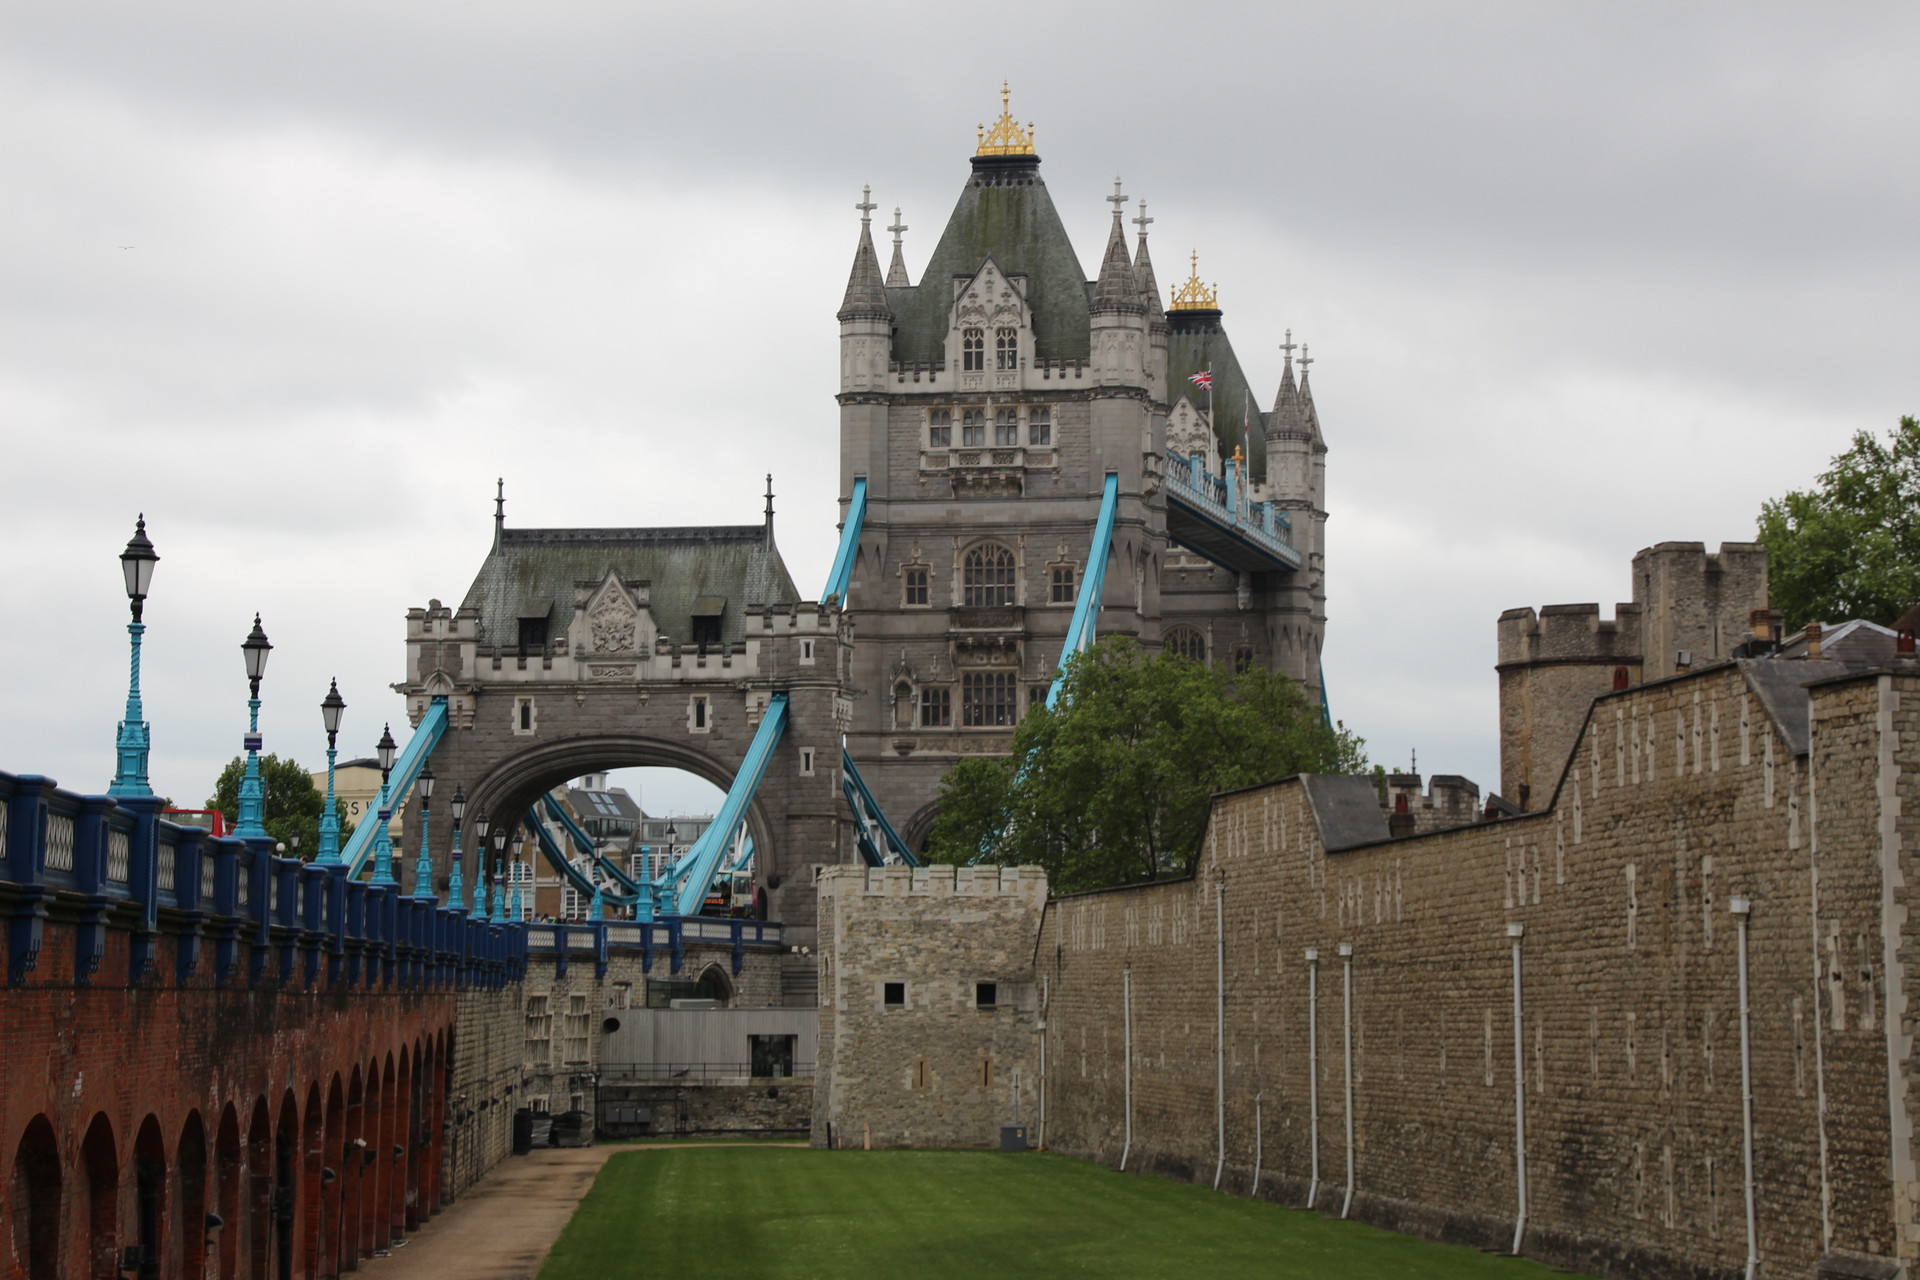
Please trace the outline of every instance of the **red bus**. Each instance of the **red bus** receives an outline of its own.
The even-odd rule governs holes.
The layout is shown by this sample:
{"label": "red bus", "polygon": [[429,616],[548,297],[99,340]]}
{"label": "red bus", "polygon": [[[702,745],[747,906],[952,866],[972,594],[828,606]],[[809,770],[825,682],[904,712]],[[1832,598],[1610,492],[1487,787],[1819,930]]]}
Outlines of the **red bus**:
{"label": "red bus", "polygon": [[215,837],[226,836],[227,830],[223,812],[217,809],[166,809],[161,811],[162,817],[179,825],[205,828]]}

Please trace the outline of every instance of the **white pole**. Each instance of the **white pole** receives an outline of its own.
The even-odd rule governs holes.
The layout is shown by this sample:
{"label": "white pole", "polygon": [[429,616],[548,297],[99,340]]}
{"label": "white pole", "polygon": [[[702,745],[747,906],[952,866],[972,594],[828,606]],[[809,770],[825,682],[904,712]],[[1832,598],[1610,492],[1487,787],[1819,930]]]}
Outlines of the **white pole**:
{"label": "white pole", "polygon": [[1255,1140],[1253,1173],[1249,1194],[1255,1196],[1259,1195],[1262,1158],[1263,1135],[1262,1128],[1262,1094],[1256,1091],[1255,1104]]}
{"label": "white pole", "polygon": [[1352,944],[1343,942],[1337,946],[1343,962],[1343,1027],[1344,1045],[1343,1052],[1345,1125],[1345,1192],[1340,1216],[1344,1219],[1350,1214],[1355,1182],[1354,1139],[1354,1107],[1352,1045]]}
{"label": "white pole", "polygon": [[1125,1055],[1124,1070],[1124,1139],[1122,1156],[1119,1167],[1121,1171],[1125,1171],[1132,1143],[1133,1114],[1132,1106],[1131,999],[1130,966],[1123,970],[1123,1047]]}
{"label": "white pole", "polygon": [[1320,1177],[1319,1164],[1319,1132],[1317,1026],[1317,969],[1319,957],[1317,949],[1307,948],[1304,953],[1308,968],[1309,1094],[1310,1129],[1310,1183],[1307,1208],[1315,1208]]}
{"label": "white pole", "polygon": [[1216,1001],[1216,1136],[1217,1156],[1214,1189],[1218,1191],[1223,1174],[1225,1155],[1225,1081],[1224,1058],[1224,1018],[1225,1008],[1224,963],[1225,955],[1224,936],[1223,881],[1216,881],[1216,962],[1217,978]]}
{"label": "white pole", "polygon": [[1754,1280],[1759,1264],[1754,1179],[1753,1099],[1750,1046],[1750,1018],[1748,972],[1748,928],[1751,906],[1749,898],[1743,895],[1734,895],[1729,898],[1729,910],[1736,917],[1737,931],[1738,984],[1741,1048],[1745,1220],[1747,1243],[1746,1280]]}
{"label": "white pole", "polygon": [[1050,1007],[1050,975],[1044,975],[1043,979],[1042,1014],[1040,1025],[1038,1099],[1038,1123],[1037,1146],[1042,1150],[1046,1150],[1048,1077],[1047,1068],[1047,1035]]}
{"label": "white pole", "polygon": [[1511,1250],[1514,1255],[1519,1255],[1528,1219],[1528,1182],[1525,1135],[1525,1086],[1524,1079],[1521,939],[1524,934],[1524,923],[1512,922],[1505,927],[1512,944],[1513,1056],[1515,1123],[1515,1159],[1517,1190],[1517,1217]]}

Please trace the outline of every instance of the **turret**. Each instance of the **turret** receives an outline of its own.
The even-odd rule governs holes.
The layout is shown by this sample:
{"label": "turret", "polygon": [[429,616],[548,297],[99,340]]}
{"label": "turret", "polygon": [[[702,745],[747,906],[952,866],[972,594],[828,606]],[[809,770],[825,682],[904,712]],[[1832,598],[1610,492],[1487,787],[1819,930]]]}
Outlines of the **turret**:
{"label": "turret", "polygon": [[1110,234],[1090,299],[1091,337],[1096,378],[1103,384],[1139,385],[1144,379],[1147,356],[1146,308],[1141,300],[1126,241],[1121,216],[1125,201],[1120,179],[1115,179],[1115,195],[1106,198],[1114,205]]}
{"label": "turret", "polygon": [[861,212],[861,232],[847,288],[837,317],[841,326],[841,391],[879,390],[884,387],[889,353],[889,339],[893,317],[871,236],[870,216],[875,206],[871,201],[871,187],[865,187],[858,208]]}
{"label": "turret", "polygon": [[1166,381],[1168,358],[1169,327],[1165,310],[1160,301],[1157,282],[1147,245],[1147,228],[1154,220],[1146,214],[1146,201],[1140,200],[1138,215],[1131,221],[1139,229],[1133,261],[1133,274],[1139,297],[1145,310],[1149,339],[1149,351],[1146,366],[1149,387],[1154,399],[1164,403],[1172,400]]}

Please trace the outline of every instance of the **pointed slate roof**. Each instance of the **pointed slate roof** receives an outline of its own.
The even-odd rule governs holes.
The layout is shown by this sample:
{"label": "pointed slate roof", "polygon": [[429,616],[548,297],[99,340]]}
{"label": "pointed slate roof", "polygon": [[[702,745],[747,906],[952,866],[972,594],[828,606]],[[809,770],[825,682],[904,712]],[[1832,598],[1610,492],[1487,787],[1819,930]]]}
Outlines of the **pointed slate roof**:
{"label": "pointed slate roof", "polygon": [[1288,351],[1282,378],[1268,421],[1268,430],[1275,433],[1288,432],[1311,434],[1313,430],[1295,380],[1292,354]]}
{"label": "pointed slate roof", "polygon": [[1129,311],[1137,313],[1142,310],[1137,283],[1127,249],[1120,212],[1116,210],[1098,278],[1095,282],[1091,298],[1091,311]]}
{"label": "pointed slate roof", "polygon": [[895,241],[892,258],[884,284],[890,289],[897,287],[911,287],[911,282],[904,261],[901,242]]}
{"label": "pointed slate roof", "polygon": [[1151,320],[1164,323],[1166,318],[1165,310],[1159,298],[1157,281],[1148,251],[1146,234],[1144,230],[1139,235],[1133,263],[1134,278],[1147,314]]}
{"label": "pointed slate roof", "polygon": [[943,360],[956,279],[972,279],[990,256],[1006,274],[1026,277],[1026,300],[1033,316],[1037,359],[1086,359],[1090,353],[1088,282],[1040,175],[1037,156],[973,156],[973,171],[930,257],[918,286],[888,291],[896,321],[894,357],[898,361],[934,363]]}
{"label": "pointed slate roof", "polygon": [[861,232],[846,292],[836,319],[843,321],[854,319],[879,318],[891,319],[893,313],[889,305],[886,284],[880,272],[876,253],[867,222],[863,218]]}

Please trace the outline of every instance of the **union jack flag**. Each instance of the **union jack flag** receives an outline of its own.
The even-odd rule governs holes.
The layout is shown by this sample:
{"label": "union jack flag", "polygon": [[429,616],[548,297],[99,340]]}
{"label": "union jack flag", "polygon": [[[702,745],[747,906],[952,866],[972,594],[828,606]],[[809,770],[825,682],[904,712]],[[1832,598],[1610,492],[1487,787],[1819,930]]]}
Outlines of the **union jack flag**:
{"label": "union jack flag", "polygon": [[1190,375],[1188,380],[1197,387],[1211,390],[1212,376],[1210,369]]}

